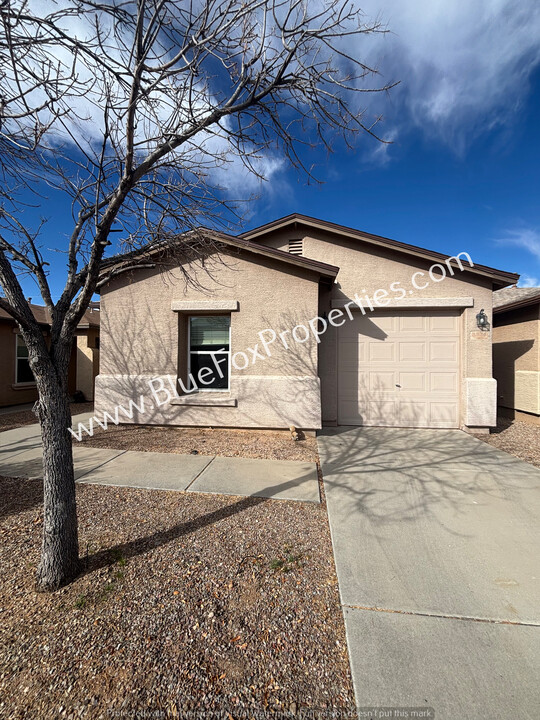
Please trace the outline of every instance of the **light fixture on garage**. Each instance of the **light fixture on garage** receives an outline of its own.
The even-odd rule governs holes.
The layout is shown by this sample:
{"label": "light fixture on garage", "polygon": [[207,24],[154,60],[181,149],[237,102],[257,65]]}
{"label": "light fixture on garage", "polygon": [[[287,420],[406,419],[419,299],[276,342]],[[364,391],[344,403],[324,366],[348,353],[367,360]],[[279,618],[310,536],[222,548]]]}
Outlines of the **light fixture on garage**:
{"label": "light fixture on garage", "polygon": [[477,325],[480,330],[485,331],[489,331],[489,323],[488,318],[483,308],[476,316]]}

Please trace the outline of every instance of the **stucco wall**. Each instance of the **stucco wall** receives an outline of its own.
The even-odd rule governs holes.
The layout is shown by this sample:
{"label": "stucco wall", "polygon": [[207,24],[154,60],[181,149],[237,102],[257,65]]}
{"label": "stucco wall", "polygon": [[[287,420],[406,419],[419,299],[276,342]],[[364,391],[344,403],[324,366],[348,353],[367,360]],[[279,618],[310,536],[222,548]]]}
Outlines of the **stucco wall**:
{"label": "stucco wall", "polygon": [[[461,370],[462,382],[461,424],[467,425],[467,418],[473,418],[481,425],[494,425],[495,383],[483,383],[476,380],[492,378],[492,333],[477,330],[476,315],[482,307],[492,321],[492,286],[489,280],[456,270],[453,277],[448,276],[440,282],[431,282],[424,290],[415,290],[410,281],[414,272],[421,271],[426,273],[426,278],[417,277],[418,283],[423,284],[429,280],[427,272],[433,263],[390,250],[348,239],[328,232],[308,230],[300,226],[295,229],[274,232],[257,241],[275,248],[287,250],[289,239],[303,238],[303,256],[338,266],[340,270],[333,288],[321,296],[321,311],[329,312],[333,302],[354,298],[355,292],[360,296],[369,295],[371,299],[377,290],[386,290],[394,297],[390,289],[391,283],[399,282],[409,298],[473,298],[474,305],[462,310]],[[323,423],[335,424],[337,420],[337,331],[331,328],[325,335],[321,344],[319,357],[323,415]],[[468,251],[465,246],[457,246],[455,252]],[[478,398],[483,398],[479,409]]]}
{"label": "stucco wall", "polygon": [[94,382],[99,370],[99,349],[96,345],[96,341],[99,336],[99,330],[96,328],[90,328],[83,333],[78,334],[76,339],[77,349],[76,376],[76,389],[83,392],[86,400],[90,401],[94,399]]}
{"label": "stucco wall", "polygon": [[[250,363],[245,370],[231,369],[231,400],[236,402],[233,406],[202,406],[182,405],[166,402],[133,421],[153,424],[168,424],[255,427],[286,427],[291,424],[307,429],[320,427],[320,389],[317,373],[317,344],[313,337],[303,344],[292,344],[288,351],[277,340],[270,348],[271,356],[253,363],[248,348],[261,343],[258,333],[269,327],[279,333],[317,315],[318,291],[318,275],[258,255],[255,262],[248,253],[227,255],[208,264],[205,272],[198,264],[188,270],[199,286],[186,285],[178,267],[165,270],[142,269],[115,279],[102,289],[101,305],[100,374],[96,379],[96,410],[101,413],[142,394],[152,399],[148,381],[160,377],[168,388],[179,372],[184,375],[188,348],[183,324],[189,312],[181,313],[171,310],[172,302],[238,301],[238,310],[231,312],[231,352],[247,352]],[[213,393],[219,400],[226,394]]]}
{"label": "stucco wall", "polygon": [[15,381],[16,346],[15,343],[15,323],[5,320],[0,323],[0,406],[6,406],[34,402],[37,398],[37,392],[34,386],[16,386]]}
{"label": "stucco wall", "polygon": [[495,319],[493,354],[494,358],[494,375],[498,382],[498,401],[501,406],[540,415],[540,303],[532,306],[498,314]]}

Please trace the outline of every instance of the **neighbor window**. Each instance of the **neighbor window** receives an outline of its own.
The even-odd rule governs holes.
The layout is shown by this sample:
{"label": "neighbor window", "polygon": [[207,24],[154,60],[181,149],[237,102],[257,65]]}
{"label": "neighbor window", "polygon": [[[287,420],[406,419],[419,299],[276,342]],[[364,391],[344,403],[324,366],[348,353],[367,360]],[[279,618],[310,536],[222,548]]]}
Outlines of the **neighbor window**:
{"label": "neighbor window", "polygon": [[[189,318],[189,369],[188,374],[192,375],[193,379],[199,390],[229,390],[230,324],[230,316],[193,316]],[[192,387],[190,377],[190,387]]]}
{"label": "neighbor window", "polygon": [[36,381],[30,368],[28,356],[28,350],[21,335],[16,335],[16,366],[15,383],[31,383]]}

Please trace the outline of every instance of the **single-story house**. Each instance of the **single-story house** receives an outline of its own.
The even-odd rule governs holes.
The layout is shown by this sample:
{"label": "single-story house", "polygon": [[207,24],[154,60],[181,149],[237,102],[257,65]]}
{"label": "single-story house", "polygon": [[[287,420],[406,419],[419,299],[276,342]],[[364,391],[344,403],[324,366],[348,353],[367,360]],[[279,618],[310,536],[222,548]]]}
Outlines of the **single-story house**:
{"label": "single-story house", "polygon": [[[477,264],[465,252],[453,257],[296,213],[237,236],[200,230],[220,248],[200,261],[167,260],[163,246],[113,258],[106,263],[101,276],[101,369],[96,381],[96,411],[108,411],[146,399],[143,410],[133,408],[131,422],[166,425],[253,428],[300,428],[310,432],[324,425],[369,425],[486,430],[496,424],[496,383],[492,374],[491,318],[493,290],[517,283],[518,275]],[[190,232],[176,242],[190,243]]]}
{"label": "single-story house", "polygon": [[493,353],[494,375],[498,383],[498,402],[505,415],[536,424],[540,424],[540,287],[521,288],[517,287],[508,287],[495,292],[493,300]]}
{"label": "single-story house", "polygon": [[[0,308],[0,407],[23,404],[33,402],[37,399],[37,391],[33,375],[29,365],[27,349],[16,323],[8,313]],[[68,392],[72,395],[78,390],[82,391],[88,401],[93,399],[94,379],[99,370],[99,303],[92,303],[77,328],[76,337],[72,350],[68,373]],[[50,335],[50,316],[47,308],[32,303],[29,298],[28,305],[46,337]]]}
{"label": "single-story house", "polygon": [[77,327],[76,334],[76,390],[82,393],[87,401],[94,401],[94,393],[95,379],[99,372],[100,344],[100,311],[99,302],[91,302],[88,308]]}

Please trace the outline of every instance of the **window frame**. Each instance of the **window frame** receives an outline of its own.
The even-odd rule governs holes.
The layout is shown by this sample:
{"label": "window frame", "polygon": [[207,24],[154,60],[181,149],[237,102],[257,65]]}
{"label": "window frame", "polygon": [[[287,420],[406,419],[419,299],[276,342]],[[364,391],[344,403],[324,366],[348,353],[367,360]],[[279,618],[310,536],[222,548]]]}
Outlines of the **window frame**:
{"label": "window frame", "polygon": [[[15,333],[15,385],[24,386],[35,386],[36,382],[29,364],[29,360],[28,355],[25,359],[24,357],[19,358],[18,352],[19,348],[19,337],[27,351],[29,351],[20,333]],[[29,369],[32,374],[33,379],[28,381],[19,380],[19,360],[27,360]]]}
{"label": "window frame", "polygon": [[[213,313],[211,314],[188,314],[187,319],[187,382],[188,392],[203,392],[226,393],[230,393],[231,371],[232,362],[231,361],[232,356],[231,347],[232,324],[230,313]],[[227,376],[228,382],[228,388],[214,388],[203,386],[197,386],[197,388],[192,388],[191,375],[191,355],[194,354],[200,355],[211,354],[207,351],[191,351],[191,319],[201,317],[227,317],[229,320],[229,350],[224,350],[219,354],[228,355],[228,361],[227,366],[228,372]]]}

